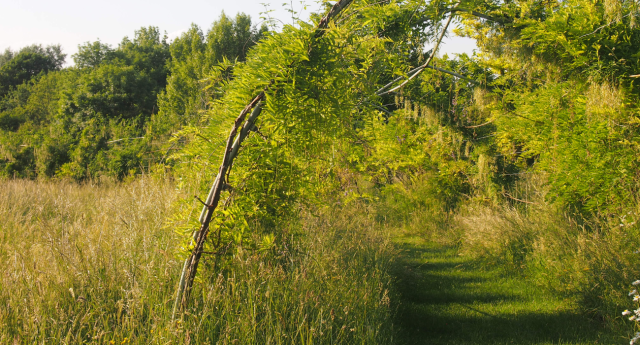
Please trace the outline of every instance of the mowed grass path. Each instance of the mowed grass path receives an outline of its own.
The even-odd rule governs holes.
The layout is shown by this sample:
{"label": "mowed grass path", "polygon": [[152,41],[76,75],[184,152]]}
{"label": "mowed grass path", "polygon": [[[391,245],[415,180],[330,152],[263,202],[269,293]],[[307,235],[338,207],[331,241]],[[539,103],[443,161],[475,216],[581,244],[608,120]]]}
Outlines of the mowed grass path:
{"label": "mowed grass path", "polygon": [[577,310],[571,300],[558,298],[535,286],[520,276],[507,274],[497,267],[488,267],[467,257],[458,255],[457,249],[423,241],[419,236],[403,235],[394,240],[402,249],[401,267],[397,271],[400,292],[402,297],[396,323],[400,327],[401,343],[410,344],[619,344],[628,344],[628,338],[605,330],[601,323],[591,320]]}

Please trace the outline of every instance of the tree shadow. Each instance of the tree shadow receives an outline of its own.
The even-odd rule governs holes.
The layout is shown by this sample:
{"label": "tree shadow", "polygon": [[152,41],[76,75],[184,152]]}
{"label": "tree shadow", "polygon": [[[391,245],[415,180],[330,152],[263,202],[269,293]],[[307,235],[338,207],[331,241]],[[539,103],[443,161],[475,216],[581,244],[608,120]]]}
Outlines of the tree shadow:
{"label": "tree shadow", "polygon": [[[499,279],[512,279],[498,269],[483,269],[479,262],[456,255],[455,247],[420,246],[406,243],[401,246],[405,250],[399,266],[395,271],[401,296],[396,319],[401,343],[410,345],[415,344],[623,344],[629,341],[623,335],[614,336],[604,331],[603,325],[576,311],[558,310],[537,307],[535,302],[521,292],[513,292],[507,289],[497,292],[495,288],[482,290]],[[508,312],[495,312],[496,305],[506,308]],[[508,308],[512,304],[518,304],[520,308],[511,312]],[[524,304],[531,308],[522,308]]]}

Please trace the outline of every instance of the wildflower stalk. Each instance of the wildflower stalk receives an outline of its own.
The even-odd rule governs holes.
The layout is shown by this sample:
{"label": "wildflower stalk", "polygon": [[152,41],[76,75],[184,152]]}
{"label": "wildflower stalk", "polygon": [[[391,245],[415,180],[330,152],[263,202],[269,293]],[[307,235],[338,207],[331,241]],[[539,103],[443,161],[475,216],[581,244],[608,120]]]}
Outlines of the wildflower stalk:
{"label": "wildflower stalk", "polygon": [[[640,294],[636,288],[635,288],[627,294],[634,299],[633,300],[638,308],[632,311],[628,310],[624,310],[621,315],[628,317],[629,320],[634,322],[637,329],[640,324]],[[629,345],[640,344],[640,332],[636,332],[634,336],[630,341]],[[631,284],[635,287],[640,286],[640,280],[636,280]]]}

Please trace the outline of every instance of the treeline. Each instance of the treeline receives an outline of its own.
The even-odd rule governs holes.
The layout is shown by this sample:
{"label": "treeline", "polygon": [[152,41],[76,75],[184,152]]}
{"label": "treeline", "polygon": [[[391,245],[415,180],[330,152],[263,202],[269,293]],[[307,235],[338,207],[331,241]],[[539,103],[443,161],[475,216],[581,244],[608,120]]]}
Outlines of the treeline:
{"label": "treeline", "polygon": [[66,56],[59,46],[32,45],[16,51],[8,49],[0,56],[0,175],[11,177],[68,177],[78,180],[105,175],[120,179],[128,175],[137,173],[162,159],[169,146],[167,142],[171,134],[185,124],[196,122],[215,94],[201,81],[209,76],[218,64],[226,62],[229,67],[235,62],[244,60],[248,49],[255,44],[266,31],[265,27],[258,29],[252,26],[250,17],[241,13],[232,18],[222,14],[205,34],[196,24],[171,43],[154,27],[140,28],[131,39],[126,36],[116,48],[98,41],[84,43],[73,56],[73,67],[64,67]]}

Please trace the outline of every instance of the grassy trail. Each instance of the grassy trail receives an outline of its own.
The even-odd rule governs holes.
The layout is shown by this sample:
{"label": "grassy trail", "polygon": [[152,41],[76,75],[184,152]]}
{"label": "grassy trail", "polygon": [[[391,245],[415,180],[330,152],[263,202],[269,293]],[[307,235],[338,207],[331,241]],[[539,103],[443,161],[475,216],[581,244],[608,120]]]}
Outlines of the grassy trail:
{"label": "grassy trail", "polygon": [[403,343],[408,344],[620,344],[628,344],[628,338],[607,331],[598,323],[590,320],[576,311],[571,300],[558,298],[527,282],[526,278],[505,274],[503,270],[495,267],[487,267],[466,257],[458,255],[456,249],[424,241],[419,236],[403,235],[394,240],[403,249],[402,266],[398,273],[399,283],[402,300],[397,322],[400,326]]}

